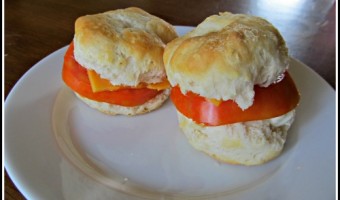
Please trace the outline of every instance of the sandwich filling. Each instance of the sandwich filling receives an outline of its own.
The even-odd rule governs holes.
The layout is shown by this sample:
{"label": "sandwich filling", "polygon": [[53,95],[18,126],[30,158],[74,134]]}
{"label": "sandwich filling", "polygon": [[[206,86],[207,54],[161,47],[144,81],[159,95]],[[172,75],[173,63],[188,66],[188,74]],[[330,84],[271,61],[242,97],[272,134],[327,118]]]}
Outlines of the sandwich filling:
{"label": "sandwich filling", "polygon": [[[111,84],[109,80],[101,78],[99,74],[98,74],[93,70],[87,70],[87,72],[91,86],[93,92],[108,91],[115,91],[123,88],[127,88],[127,87],[131,88],[131,86],[113,85]],[[141,82],[136,86],[132,88],[147,88],[157,90],[162,90],[166,89],[170,87],[170,84],[166,78],[161,82],[157,83],[145,83]]]}
{"label": "sandwich filling", "polygon": [[294,109],[298,104],[300,97],[299,93],[293,81],[288,72],[285,72],[284,76],[280,82],[273,83],[267,87],[262,87],[255,85],[254,88],[255,95],[253,103],[249,108],[242,110],[235,101],[231,100],[224,101],[220,100],[206,98],[189,91],[185,94],[182,93],[179,85],[174,87],[171,92],[171,98],[178,111],[185,116],[191,119],[198,124],[202,124],[208,126],[216,126],[249,121],[269,119],[285,114]]}
{"label": "sandwich filling", "polygon": [[74,52],[74,46],[72,41],[65,55],[63,68],[62,75],[64,81],[72,90],[76,92],[82,96],[95,101],[124,106],[128,107],[137,106],[145,103],[159,94],[164,90],[169,88],[170,86],[166,79],[159,83],[145,84],[147,83],[141,83],[134,87],[121,85],[112,85],[109,80],[103,79],[93,70],[88,70],[82,66],[75,60],[73,52]]}

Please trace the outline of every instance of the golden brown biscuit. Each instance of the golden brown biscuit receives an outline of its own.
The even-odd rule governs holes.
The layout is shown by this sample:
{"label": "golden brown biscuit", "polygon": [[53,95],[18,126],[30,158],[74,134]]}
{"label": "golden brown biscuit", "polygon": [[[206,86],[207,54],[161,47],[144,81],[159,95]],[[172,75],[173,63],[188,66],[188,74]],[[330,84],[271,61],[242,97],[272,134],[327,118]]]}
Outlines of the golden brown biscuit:
{"label": "golden brown biscuit", "polygon": [[143,114],[149,112],[158,108],[167,100],[170,92],[169,89],[163,91],[155,97],[151,99],[145,103],[141,105],[130,107],[123,106],[111,104],[103,102],[94,101],[84,97],[76,93],[77,97],[89,106],[106,114],[111,115],[115,115],[119,114],[124,115],[134,115]]}
{"label": "golden brown biscuit", "polygon": [[189,33],[170,42],[165,49],[164,60],[168,78],[172,86],[179,85],[183,94],[187,91],[191,91],[202,96],[219,100],[234,100],[243,110],[252,105],[254,96],[253,85],[258,85],[266,87],[275,81],[280,74],[287,70],[289,62],[288,51],[284,40],[276,28],[267,21],[262,18],[240,14],[233,14],[226,12],[219,15],[210,16]]}
{"label": "golden brown biscuit", "polygon": [[74,53],[76,61],[86,68],[95,70],[102,78],[110,80],[111,84],[118,85],[136,86],[139,82],[152,83],[161,82],[166,76],[162,57],[164,49],[166,43],[177,37],[175,30],[169,23],[138,8],[128,8],[115,10],[93,15],[88,15],[81,17],[76,20],[75,26],[74,47],[75,45]]}
{"label": "golden brown biscuit", "polygon": [[261,120],[239,123],[217,126],[204,126],[196,123],[178,112],[179,125],[189,142],[194,148],[207,154],[217,160],[231,164],[252,165],[260,165],[280,155],[284,146],[286,140],[287,132],[294,120],[295,116],[295,109],[281,116],[265,120]]}

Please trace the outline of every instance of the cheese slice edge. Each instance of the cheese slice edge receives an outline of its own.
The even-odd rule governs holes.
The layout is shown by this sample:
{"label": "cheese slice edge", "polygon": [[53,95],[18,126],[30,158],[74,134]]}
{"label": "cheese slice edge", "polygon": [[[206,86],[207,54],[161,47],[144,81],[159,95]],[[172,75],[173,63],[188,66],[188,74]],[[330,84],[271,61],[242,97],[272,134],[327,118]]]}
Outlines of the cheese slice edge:
{"label": "cheese slice edge", "polygon": [[112,85],[109,80],[101,78],[99,74],[98,74],[93,70],[87,70],[87,72],[91,86],[92,91],[95,92],[110,91],[114,91],[125,88],[145,88],[157,90],[163,90],[169,88],[170,88],[170,84],[167,79],[164,79],[162,82],[149,84],[143,83],[141,83],[134,87],[129,86],[117,85]]}

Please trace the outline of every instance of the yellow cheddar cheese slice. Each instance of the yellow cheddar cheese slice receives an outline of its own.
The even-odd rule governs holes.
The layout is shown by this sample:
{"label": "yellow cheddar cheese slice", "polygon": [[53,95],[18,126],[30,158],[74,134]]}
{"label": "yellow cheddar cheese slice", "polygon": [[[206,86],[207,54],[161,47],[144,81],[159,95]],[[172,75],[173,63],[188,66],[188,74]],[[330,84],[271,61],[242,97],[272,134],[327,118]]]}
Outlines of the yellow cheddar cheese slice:
{"label": "yellow cheddar cheese slice", "polygon": [[115,86],[111,84],[109,80],[105,79],[103,79],[93,70],[87,70],[87,73],[90,81],[91,87],[93,92],[110,91],[112,91],[117,90],[121,88],[120,86]]}
{"label": "yellow cheddar cheese slice", "polygon": [[162,82],[149,84],[143,83],[141,83],[134,87],[129,86],[117,85],[112,85],[109,80],[101,78],[94,70],[87,70],[87,72],[91,86],[93,92],[109,91],[113,91],[124,88],[147,88],[157,90],[162,90],[166,89],[170,87],[170,84],[167,79],[164,79]]}
{"label": "yellow cheddar cheese slice", "polygon": [[216,106],[218,106],[223,102],[221,100],[213,99],[214,98],[208,99],[207,97],[207,100]]}
{"label": "yellow cheddar cheese slice", "polygon": [[167,79],[165,79],[161,82],[157,83],[148,84],[146,87],[150,89],[160,90],[164,90],[165,89],[170,88],[170,84]]}

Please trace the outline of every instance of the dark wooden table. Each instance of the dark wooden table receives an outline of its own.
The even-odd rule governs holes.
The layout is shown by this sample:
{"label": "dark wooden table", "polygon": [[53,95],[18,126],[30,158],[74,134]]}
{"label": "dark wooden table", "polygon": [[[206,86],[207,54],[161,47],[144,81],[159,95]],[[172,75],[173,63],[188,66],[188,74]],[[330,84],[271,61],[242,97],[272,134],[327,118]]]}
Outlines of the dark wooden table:
{"label": "dark wooden table", "polygon": [[[263,17],[273,23],[281,32],[286,41],[290,51],[290,55],[306,64],[324,78],[331,86],[335,89],[335,71],[336,67],[335,56],[335,11],[336,3],[332,0],[313,0],[309,1],[295,0],[276,1],[266,0],[240,0],[236,1],[230,0],[165,0],[161,1],[149,0],[144,1],[140,0],[95,0],[91,1],[73,0],[6,0],[5,7],[5,97],[7,96],[20,77],[36,63],[51,53],[68,44],[72,39],[74,31],[74,22],[77,17],[87,14],[93,14],[105,11],[133,6],[139,7],[175,25],[182,25],[195,26],[210,15],[225,11],[255,15]],[[5,178],[5,199],[25,199],[15,187],[6,173]]]}

